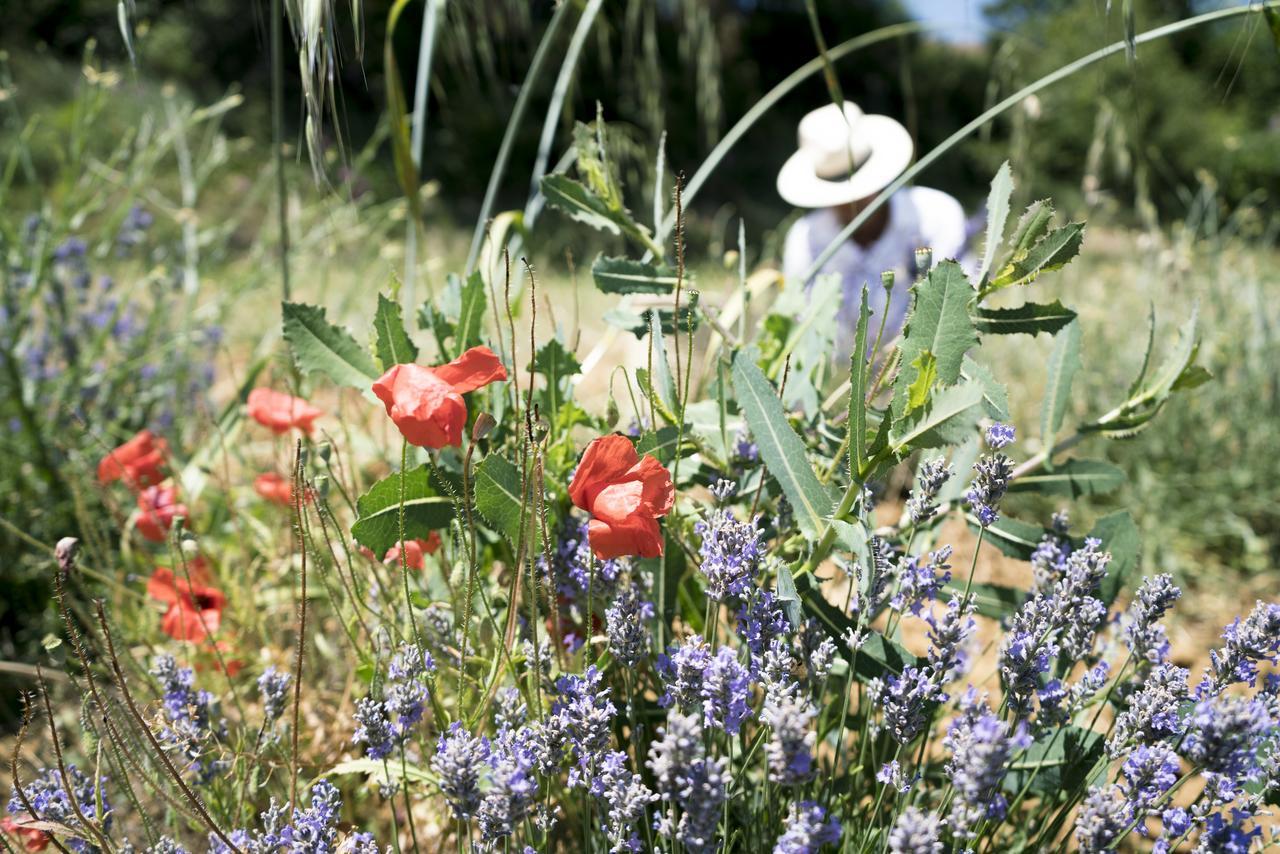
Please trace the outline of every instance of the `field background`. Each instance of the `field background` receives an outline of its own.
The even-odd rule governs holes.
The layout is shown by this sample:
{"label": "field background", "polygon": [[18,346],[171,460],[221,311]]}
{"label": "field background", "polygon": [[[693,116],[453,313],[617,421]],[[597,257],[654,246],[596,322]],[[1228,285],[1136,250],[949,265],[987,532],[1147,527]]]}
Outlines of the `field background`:
{"label": "field background", "polygon": [[[1172,632],[1176,649],[1205,648],[1229,615],[1275,589],[1280,538],[1280,254],[1280,56],[1259,15],[1248,23],[1198,29],[1089,69],[1000,119],[925,173],[920,183],[947,189],[977,213],[995,168],[1010,159],[1017,183],[1014,206],[1052,195],[1065,216],[1090,220],[1082,258],[1041,285],[1041,302],[1060,297],[1079,310],[1085,327],[1082,417],[1114,406],[1139,367],[1152,310],[1160,330],[1172,331],[1199,307],[1203,362],[1216,376],[1126,443],[1095,440],[1090,455],[1110,459],[1129,474],[1125,490],[1084,506],[1082,524],[1116,506],[1130,507],[1144,534],[1143,569],[1172,572],[1192,603]],[[155,360],[194,341],[193,323],[221,326],[212,391],[198,406],[176,391],[112,425],[123,436],[163,406],[178,416],[177,434],[202,437],[253,361],[278,352],[280,284],[271,134],[270,61],[263,4],[139,2],[132,23],[136,61],[130,62],[113,2],[35,0],[8,11],[0,43],[0,228],[11,263],[29,214],[41,214],[55,240],[83,236],[93,268],[181,321],[151,343]],[[602,105],[633,211],[652,209],[657,142],[666,134],[665,199],[673,173],[692,170],[746,108],[816,51],[803,2],[614,2],[588,44],[564,107],[556,149]],[[397,188],[384,118],[383,23],[389,3],[364,3],[365,30],[338,16],[337,109],[309,143],[294,53],[287,54],[284,122],[293,298],[326,305],[337,320],[352,321],[404,274],[406,205]],[[837,67],[844,93],[868,109],[902,116],[925,152],[1001,96],[1126,31],[1119,4],[1002,0],[986,7],[978,33],[921,34],[886,42]],[[451,4],[432,83],[423,160],[424,235],[417,249],[419,281],[437,290],[464,262],[480,200],[521,79],[552,10],[551,3]],[[690,211],[689,254],[702,299],[716,305],[737,286],[737,223],[746,229],[748,271],[777,266],[780,238],[793,215],[776,196],[773,175],[793,145],[796,118],[828,97],[817,75],[770,111],[721,165]],[[49,630],[46,550],[64,525],[43,501],[26,433],[12,430],[1,439],[0,662],[24,663]],[[581,331],[581,359],[607,329],[601,315],[613,302],[590,287],[585,268],[597,251],[618,249],[548,211],[529,236],[529,256],[538,274],[541,324]],[[1025,454],[1034,454],[1048,340],[1016,339],[1002,361]],[[911,15],[897,3],[819,2],[824,37],[832,44]],[[58,458],[84,464],[108,437],[85,438],[83,422],[65,410],[52,413],[41,440]],[[494,211],[523,205],[540,120],[519,132]],[[579,397],[603,407],[614,364],[638,364],[644,350],[621,334],[581,381]],[[144,257],[119,258],[111,242],[124,211],[136,203],[155,216]],[[1140,30],[1205,10],[1215,3],[1136,0],[1131,6]],[[393,53],[410,81],[418,38],[416,15],[397,30]],[[1046,519],[1054,506],[1010,503],[1013,514]],[[3,388],[6,421],[23,393],[8,377]],[[171,277],[184,296],[160,302],[154,284]],[[350,413],[350,428],[359,434],[366,414]],[[137,362],[91,368],[137,372]],[[238,455],[271,454],[271,448],[243,447]],[[997,560],[984,569],[993,578],[1006,571]]]}

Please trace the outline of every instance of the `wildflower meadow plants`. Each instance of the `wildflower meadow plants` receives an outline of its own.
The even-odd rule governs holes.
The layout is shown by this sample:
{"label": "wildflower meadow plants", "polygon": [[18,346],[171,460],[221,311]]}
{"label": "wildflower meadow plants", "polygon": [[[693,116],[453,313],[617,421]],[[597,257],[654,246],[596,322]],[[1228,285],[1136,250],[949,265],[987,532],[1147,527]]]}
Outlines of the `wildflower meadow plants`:
{"label": "wildflower meadow plants", "polygon": [[[1117,488],[1120,471],[1075,449],[1132,437],[1176,397],[1203,383],[1194,317],[1169,346],[1156,341],[1122,401],[1063,436],[1081,358],[1080,320],[1063,304],[1035,302],[1035,284],[1081,251],[1084,223],[1059,224],[1049,202],[1036,202],[1009,228],[1010,168],[992,181],[986,249],[976,271],[921,250],[919,279],[874,286],[910,288],[912,306],[902,333],[887,339],[864,286],[850,351],[840,355],[833,280],[786,281],[774,307],[741,276],[721,293],[697,291],[686,269],[681,183],[669,229],[660,205],[651,231],[627,210],[600,119],[574,133],[576,177],[561,170],[540,179],[540,199],[575,222],[624,238],[631,253],[592,261],[593,284],[619,301],[608,322],[646,344],[644,368],[617,367],[607,400],[577,394],[584,364],[564,329],[538,339],[539,280],[532,265],[512,263],[513,236],[489,236],[481,263],[415,306],[398,287],[376,297],[369,334],[358,337],[313,304],[282,302],[287,368],[254,376],[227,418],[271,447],[279,472],[243,465],[222,480],[174,478],[189,450],[141,432],[94,460],[101,486],[137,503],[124,519],[119,577],[108,576],[67,536],[49,566],[63,635],[46,645],[63,681],[39,667],[11,764],[12,792],[0,830],[10,850],[289,852],[464,851],[837,851],[1246,850],[1269,842],[1264,819],[1278,784],[1280,604],[1262,602],[1228,626],[1200,673],[1174,660],[1164,621],[1181,596],[1168,576],[1137,579],[1138,531],[1123,509],[1075,531],[1065,511],[1039,523],[1007,513],[1006,497],[1032,491],[1064,502]],[[1006,391],[982,344],[992,335],[1054,336],[1039,425],[1011,425]],[[1000,584],[984,575],[994,553],[1022,563],[1029,585]],[[625,404],[637,429],[620,432]]]}

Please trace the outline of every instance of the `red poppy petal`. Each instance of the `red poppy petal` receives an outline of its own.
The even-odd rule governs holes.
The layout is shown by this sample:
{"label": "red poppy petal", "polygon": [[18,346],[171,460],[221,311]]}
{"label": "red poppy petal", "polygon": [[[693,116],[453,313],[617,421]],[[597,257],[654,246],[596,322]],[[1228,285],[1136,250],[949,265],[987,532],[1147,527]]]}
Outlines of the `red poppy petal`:
{"label": "red poppy petal", "polygon": [[452,362],[431,369],[437,377],[451,385],[458,394],[468,393],[492,382],[507,379],[507,372],[496,354],[487,347],[477,346],[469,349]]}
{"label": "red poppy petal", "polygon": [[175,583],[175,576],[171,569],[164,567],[156,567],[147,583],[147,594],[152,598],[162,602],[172,604],[179,599]]}
{"label": "red poppy petal", "polygon": [[606,560],[625,556],[654,557],[662,556],[663,548],[661,533],[656,520],[642,516],[632,516],[625,524],[611,525],[599,519],[592,519],[588,524],[589,541],[593,552],[598,559]]}
{"label": "red poppy petal", "polygon": [[675,491],[670,472],[655,458],[647,454],[636,467],[635,474],[643,485],[643,502],[653,516],[662,516],[669,512],[673,506]]}
{"label": "red poppy petal", "polygon": [[630,440],[620,434],[612,434],[595,439],[590,443],[585,451],[569,488],[569,495],[574,504],[582,509],[590,511],[595,498],[606,485],[623,480],[628,472],[637,462],[637,454]]}

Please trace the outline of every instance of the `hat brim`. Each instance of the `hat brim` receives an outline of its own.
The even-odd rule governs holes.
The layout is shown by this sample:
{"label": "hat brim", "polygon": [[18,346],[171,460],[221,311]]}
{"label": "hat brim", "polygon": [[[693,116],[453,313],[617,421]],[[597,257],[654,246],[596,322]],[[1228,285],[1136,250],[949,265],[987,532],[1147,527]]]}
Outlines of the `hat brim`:
{"label": "hat brim", "polygon": [[871,152],[866,161],[847,179],[831,180],[818,177],[810,154],[803,150],[796,151],[784,164],[777,177],[777,191],[782,198],[793,206],[803,208],[827,208],[850,203],[876,194],[895,180],[910,164],[914,151],[912,139],[906,129],[895,119],[882,115],[864,115],[858,123],[858,132],[869,144]]}

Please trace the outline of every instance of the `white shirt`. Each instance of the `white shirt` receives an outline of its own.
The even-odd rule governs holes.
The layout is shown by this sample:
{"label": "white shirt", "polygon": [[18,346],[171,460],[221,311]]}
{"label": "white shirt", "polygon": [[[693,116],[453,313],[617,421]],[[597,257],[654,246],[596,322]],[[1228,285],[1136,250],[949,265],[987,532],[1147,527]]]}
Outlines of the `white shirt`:
{"label": "white shirt", "polygon": [[[883,232],[872,245],[864,247],[852,239],[845,240],[818,273],[836,273],[841,276],[843,297],[839,315],[838,341],[844,354],[850,350],[858,316],[863,284],[867,285],[872,318],[871,335],[878,326],[880,314],[885,310],[885,292],[881,284],[881,272],[891,270],[896,274],[885,331],[886,342],[901,329],[910,301],[909,288],[920,271],[915,268],[915,249],[930,247],[934,264],[943,259],[954,259],[969,267],[973,259],[964,257],[968,235],[965,214],[959,202],[945,192],[925,187],[910,187],[895,193],[889,200],[889,220]],[[786,236],[783,260],[784,275],[789,279],[802,277],[812,263],[844,227],[830,208],[811,211],[792,225]]]}

